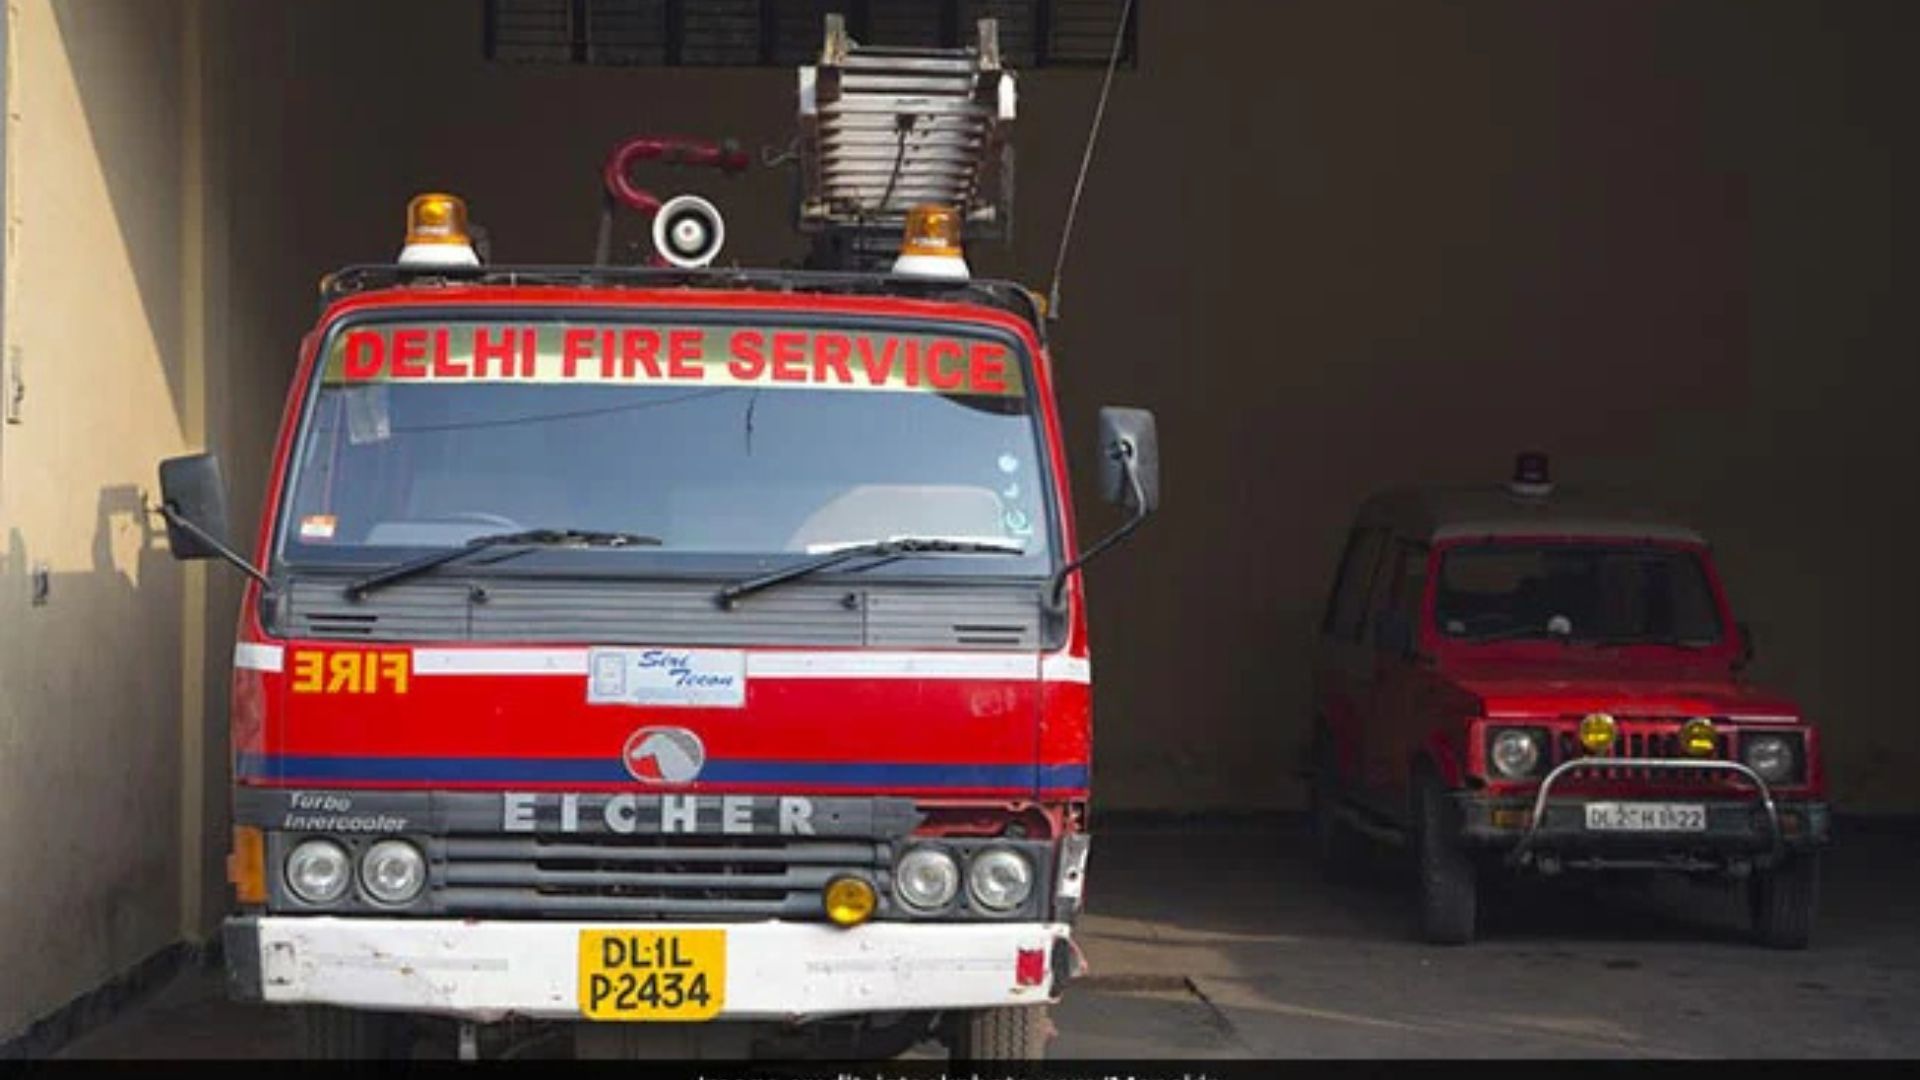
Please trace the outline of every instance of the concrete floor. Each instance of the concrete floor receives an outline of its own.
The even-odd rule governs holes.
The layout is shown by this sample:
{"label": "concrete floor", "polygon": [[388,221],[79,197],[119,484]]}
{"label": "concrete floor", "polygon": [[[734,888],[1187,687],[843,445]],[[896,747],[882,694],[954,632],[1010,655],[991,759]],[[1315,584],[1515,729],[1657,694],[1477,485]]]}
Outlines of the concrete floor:
{"label": "concrete floor", "polygon": [[[1455,949],[1411,942],[1404,894],[1389,857],[1356,884],[1325,884],[1309,862],[1304,834],[1287,827],[1142,830],[1104,834],[1096,841],[1082,941],[1093,970],[1056,1010],[1054,1056],[1080,1058],[1386,1057],[1920,1057],[1920,837],[1890,832],[1844,833],[1830,859],[1817,945],[1805,954],[1766,951],[1743,940],[1744,908],[1735,892],[1679,882],[1571,882],[1528,887],[1490,913],[1481,943]],[[285,1012],[226,1003],[217,973],[193,970],[65,1050],[64,1057],[283,1057],[295,1049]]]}

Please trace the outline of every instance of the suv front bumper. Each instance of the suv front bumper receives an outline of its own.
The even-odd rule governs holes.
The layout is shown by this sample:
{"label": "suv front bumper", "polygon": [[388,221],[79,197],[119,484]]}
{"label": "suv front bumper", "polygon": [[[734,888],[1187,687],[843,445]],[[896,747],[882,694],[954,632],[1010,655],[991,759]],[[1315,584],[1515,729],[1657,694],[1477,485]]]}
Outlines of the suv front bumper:
{"label": "suv front bumper", "polygon": [[[514,1016],[550,1019],[580,1019],[580,934],[588,929],[666,930],[696,928],[686,924],[247,915],[227,919],[224,934],[231,995],[240,1000],[430,1013],[486,1022]],[[1031,1004],[1052,1000],[1073,966],[1069,927],[1060,923],[870,923],[847,930],[825,924],[770,922],[698,924],[726,931],[726,992],[719,1019],[786,1019],[889,1011],[977,1008]],[[1043,965],[1036,972],[1031,955],[1037,949]]]}
{"label": "suv front bumper", "polygon": [[[1544,855],[1572,861],[1597,860],[1596,865],[1661,865],[1690,856],[1719,858],[1748,857],[1764,862],[1785,854],[1814,850],[1827,844],[1830,837],[1829,807],[1822,801],[1775,801],[1773,817],[1756,799],[1596,796],[1571,795],[1549,798],[1535,821],[1536,800],[1531,797],[1496,797],[1475,793],[1457,793],[1455,797],[1457,837],[1466,846],[1505,851],[1514,861],[1525,862]],[[1603,802],[1689,803],[1705,807],[1705,829],[1697,831],[1629,831],[1590,829],[1587,824],[1587,804]]]}

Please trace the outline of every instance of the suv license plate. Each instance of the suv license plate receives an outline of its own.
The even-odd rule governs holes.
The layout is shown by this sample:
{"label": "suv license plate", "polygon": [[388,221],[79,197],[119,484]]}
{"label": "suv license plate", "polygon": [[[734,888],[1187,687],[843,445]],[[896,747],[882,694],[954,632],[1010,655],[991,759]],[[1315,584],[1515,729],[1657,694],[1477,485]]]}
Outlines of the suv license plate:
{"label": "suv license plate", "polygon": [[720,929],[674,930],[669,931],[592,929],[581,931],[578,950],[580,1012],[591,1021],[689,1021],[710,1019],[721,1011],[724,1002],[726,963],[725,931]]}
{"label": "suv license plate", "polygon": [[1704,832],[1707,825],[1705,807],[1699,804],[1594,802],[1585,806],[1586,829],[1597,831],[1660,832]]}

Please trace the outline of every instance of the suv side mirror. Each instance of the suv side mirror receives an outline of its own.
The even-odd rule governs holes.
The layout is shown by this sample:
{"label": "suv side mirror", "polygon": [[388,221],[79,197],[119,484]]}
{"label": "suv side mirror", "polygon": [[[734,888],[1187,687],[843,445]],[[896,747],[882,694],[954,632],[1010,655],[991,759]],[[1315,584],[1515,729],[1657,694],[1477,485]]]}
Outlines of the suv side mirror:
{"label": "suv side mirror", "polygon": [[226,544],[228,521],[224,485],[217,458],[208,452],[162,460],[159,469],[162,501],[159,510],[166,522],[169,548],[175,559],[186,560],[220,558],[232,563],[265,586],[272,587],[269,579]]}
{"label": "suv side mirror", "polygon": [[1065,586],[1069,575],[1138,528],[1159,507],[1159,480],[1157,434],[1153,413],[1147,410],[1105,406],[1099,413],[1101,492],[1106,499],[1131,509],[1132,517],[1112,532],[1082,551],[1080,555],[1055,572],[1042,599],[1047,608],[1056,614],[1064,610]]}
{"label": "suv side mirror", "polygon": [[1411,657],[1416,649],[1412,622],[1405,613],[1394,607],[1377,612],[1374,622],[1374,645],[1378,651],[1400,657]]}
{"label": "suv side mirror", "polygon": [[1148,410],[1104,406],[1099,414],[1101,486],[1104,497],[1109,501],[1129,507],[1144,516],[1155,511],[1159,503],[1159,481],[1157,433],[1154,415]]}

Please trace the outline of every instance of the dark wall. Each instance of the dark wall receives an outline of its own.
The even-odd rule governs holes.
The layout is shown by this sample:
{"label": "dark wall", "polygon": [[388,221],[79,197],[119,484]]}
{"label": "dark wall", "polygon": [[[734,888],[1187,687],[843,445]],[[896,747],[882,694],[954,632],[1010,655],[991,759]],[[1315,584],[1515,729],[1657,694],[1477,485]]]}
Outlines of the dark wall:
{"label": "dark wall", "polygon": [[[1914,809],[1902,663],[1918,647],[1901,525],[1913,517],[1915,336],[1896,292],[1895,253],[1913,226],[1896,214],[1895,173],[1912,162],[1909,4],[1716,1],[1432,4],[1346,0],[1208,4],[1143,0],[1140,67],[1119,76],[1072,248],[1057,335],[1063,410],[1079,472],[1083,532],[1114,520],[1094,502],[1088,448],[1096,406],[1113,401],[1157,409],[1165,452],[1166,513],[1092,572],[1099,728],[1098,797],[1108,806],[1290,806],[1305,719],[1308,636],[1350,508],[1371,488],[1402,481],[1500,480],[1519,448],[1549,450],[1562,480],[1627,485],[1681,510],[1715,537],[1742,615],[1757,627],[1763,676],[1800,695],[1826,727],[1838,796],[1860,810]],[[233,330],[260,358],[250,400],[277,403],[318,275],[335,264],[391,257],[408,195],[439,186],[466,194],[502,261],[577,260],[591,251],[597,164],[611,142],[635,131],[737,136],[750,147],[785,143],[795,103],[791,71],[593,70],[488,66],[480,60],[479,5],[469,2],[361,3],[231,6],[235,264],[247,267]],[[1020,236],[1012,252],[976,252],[976,269],[1044,285],[1100,79],[1095,72],[1022,75]],[[794,255],[785,175],[765,172],[740,181],[695,183],[728,211],[730,256],[758,263]]]}

